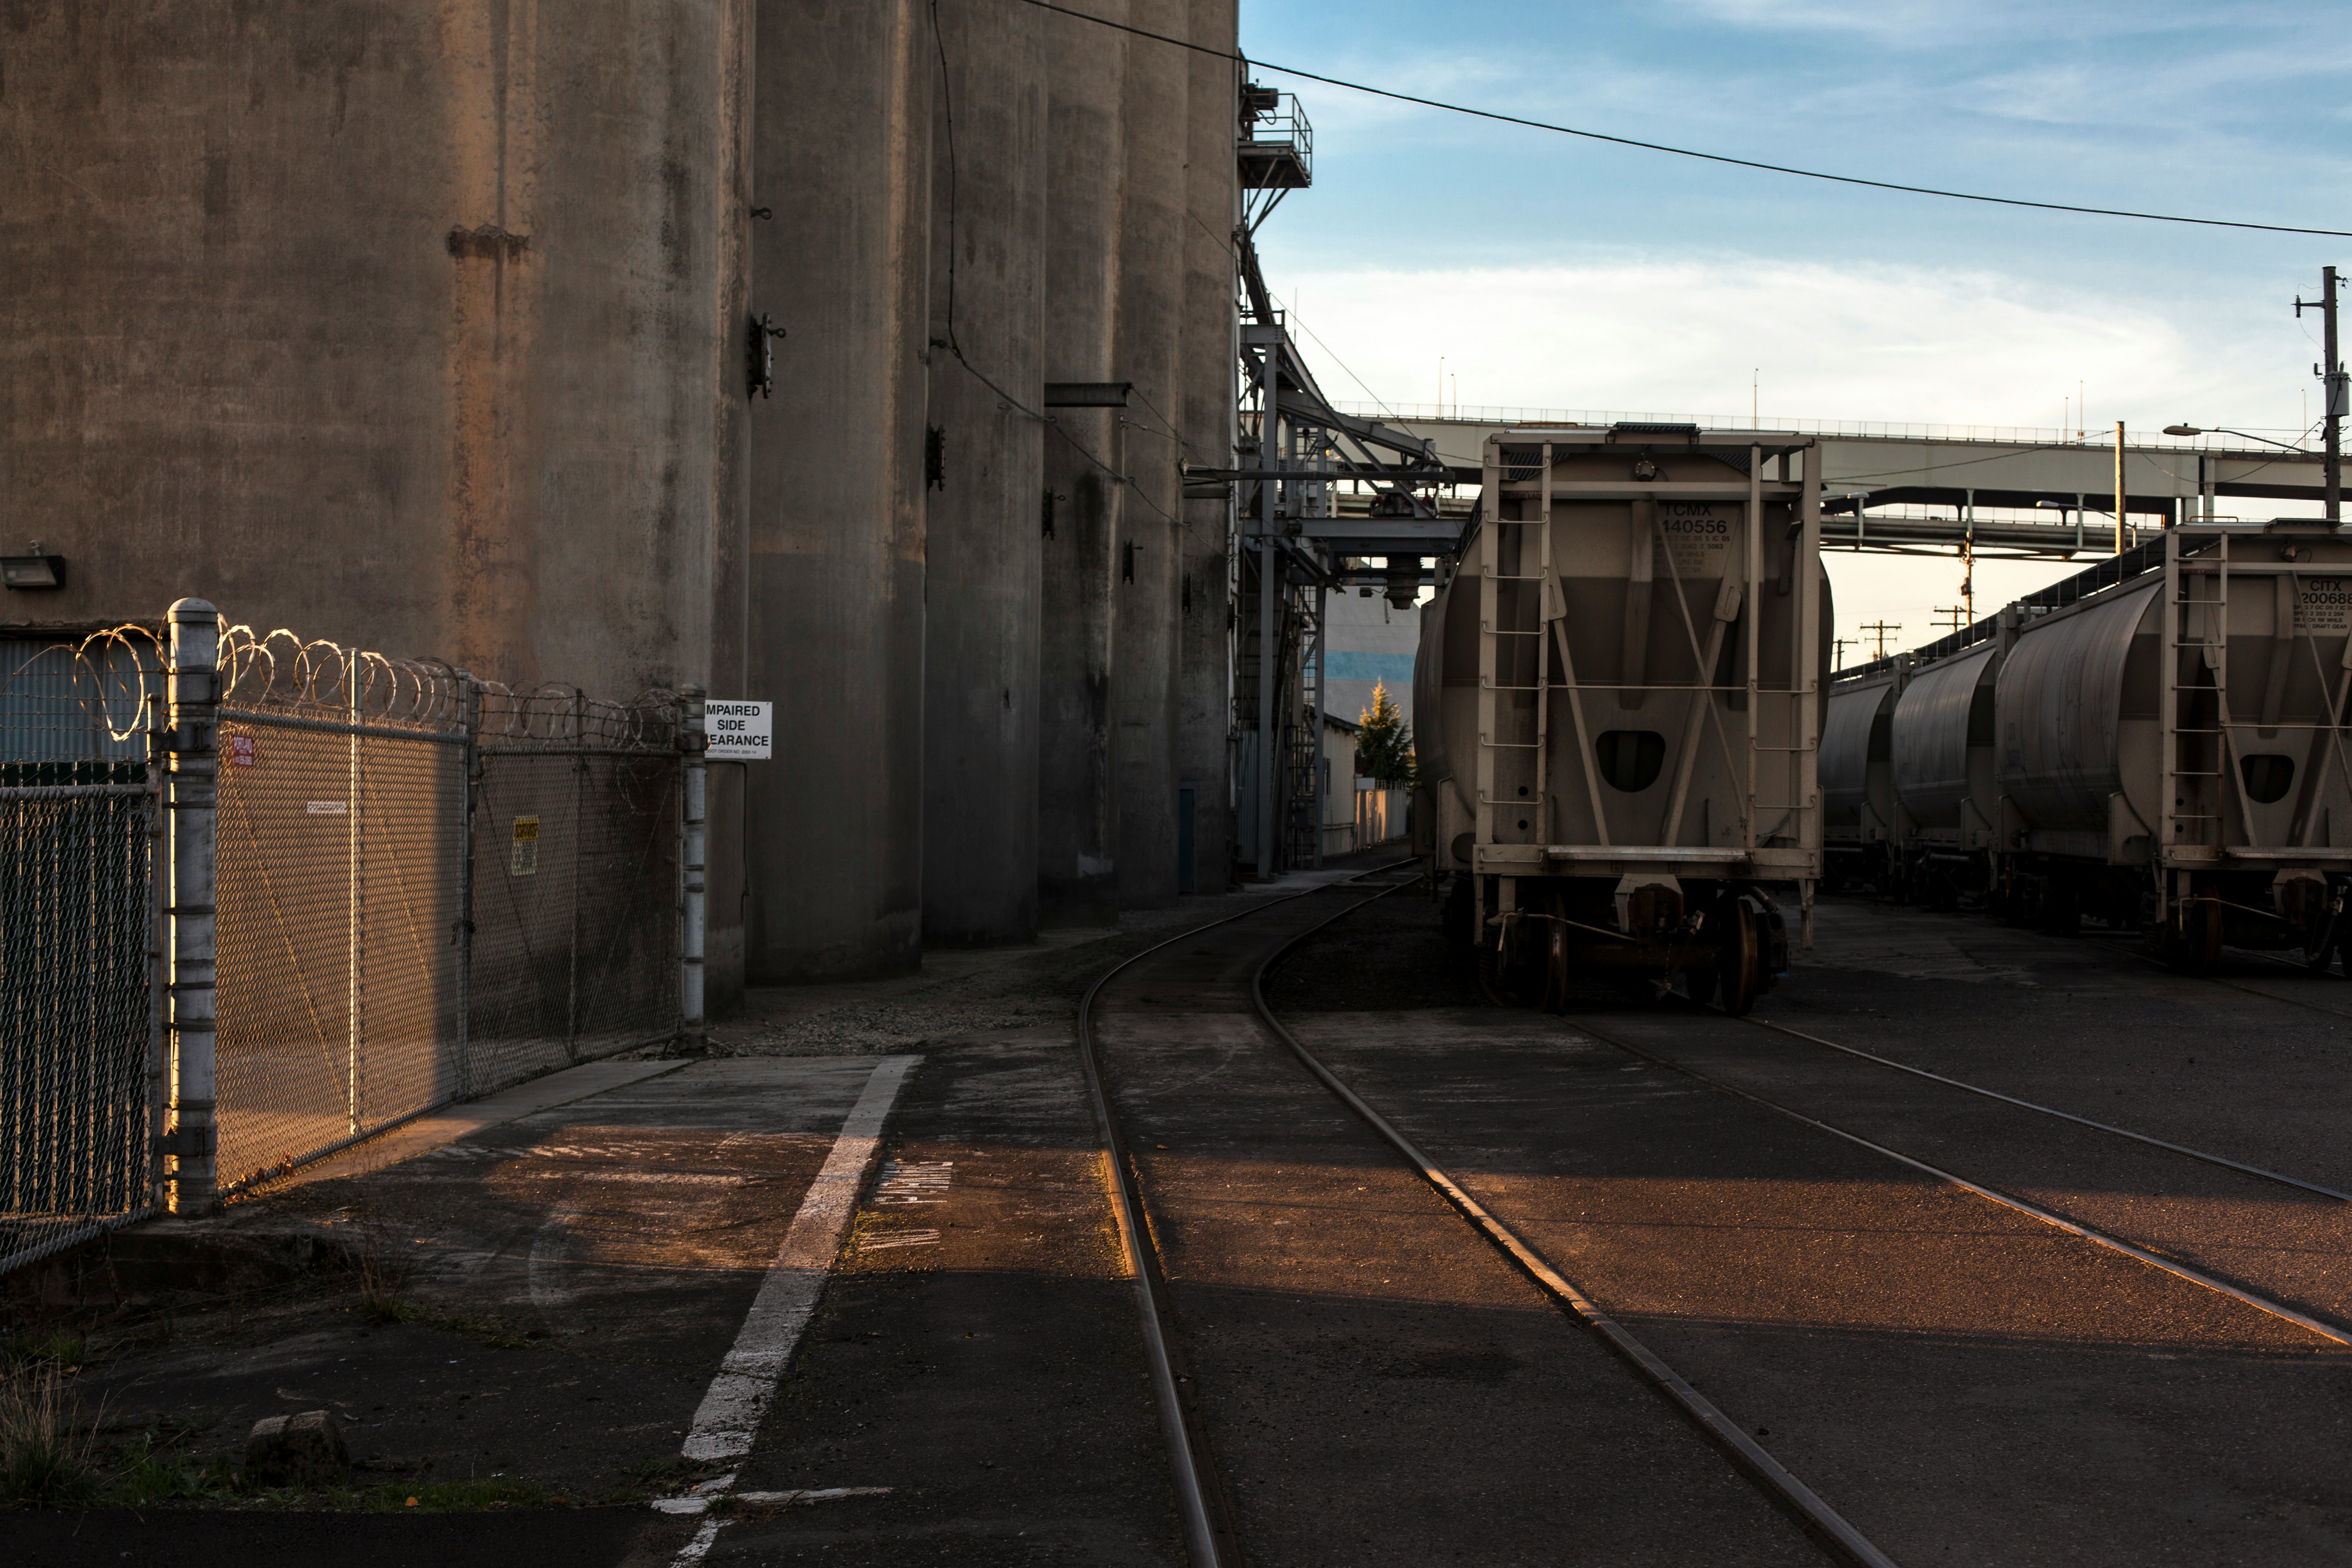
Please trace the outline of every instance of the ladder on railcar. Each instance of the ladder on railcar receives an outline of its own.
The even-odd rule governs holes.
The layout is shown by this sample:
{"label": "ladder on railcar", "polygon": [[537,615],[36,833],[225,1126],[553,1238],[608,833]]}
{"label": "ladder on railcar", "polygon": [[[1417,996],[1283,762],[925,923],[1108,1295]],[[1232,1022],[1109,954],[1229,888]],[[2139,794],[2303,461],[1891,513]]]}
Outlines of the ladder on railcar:
{"label": "ladder on railcar", "polygon": [[[1549,660],[1543,640],[1547,629],[1544,597],[1552,579],[1550,542],[1552,446],[1546,442],[1538,450],[1538,503],[1533,516],[1505,518],[1501,483],[1492,485],[1495,499],[1480,535],[1480,632],[1475,844],[1500,843],[1496,826],[1497,752],[1534,751],[1533,801],[1537,843],[1547,841],[1549,833],[1547,768]],[[1504,692],[1532,692],[1535,739],[1526,741],[1500,739]],[[1527,648],[1527,642],[1505,643],[1506,638],[1532,639],[1533,684],[1505,683],[1504,675],[1520,675],[1527,661],[1513,654],[1505,671],[1504,648]],[[1513,619],[1532,618],[1534,626],[1503,626],[1505,583],[1534,583],[1534,594],[1514,594],[1510,608]],[[1535,530],[1537,570],[1528,574],[1526,533],[1506,535],[1504,530]],[[1515,466],[1506,447],[1497,479],[1506,479]],[[1516,543],[1506,573],[1505,539]]]}
{"label": "ladder on railcar", "polygon": [[[2168,532],[2160,647],[2161,690],[2159,708],[2160,816],[2157,859],[2160,871],[2171,868],[2174,850],[2184,846],[2209,846],[2218,855],[2224,843],[2223,798],[2227,792],[2227,754],[2234,744],[2226,722],[2230,539],[2222,534],[2212,560],[2183,571],[2178,532]],[[2181,655],[2193,650],[2199,654],[2200,672],[2210,675],[2216,703],[2212,726],[2192,725],[2189,706],[2208,686],[2182,681]],[[2200,796],[2197,804],[2210,810],[2190,810],[2182,785],[2189,779],[2211,779],[2210,796]],[[2196,761],[2211,763],[2210,767],[2191,767],[2184,751],[2193,744],[2200,750]],[[2199,592],[2199,584],[2211,584],[2210,594]]]}

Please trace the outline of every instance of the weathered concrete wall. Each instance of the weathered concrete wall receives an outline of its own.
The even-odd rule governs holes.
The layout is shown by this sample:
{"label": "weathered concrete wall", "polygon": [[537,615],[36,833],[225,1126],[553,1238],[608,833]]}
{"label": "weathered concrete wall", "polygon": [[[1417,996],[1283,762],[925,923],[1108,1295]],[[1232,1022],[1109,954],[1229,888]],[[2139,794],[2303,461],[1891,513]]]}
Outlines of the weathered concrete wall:
{"label": "weathered concrete wall", "polygon": [[[1220,468],[1233,464],[1236,362],[1234,260],[1229,237],[1239,217],[1234,145],[1236,134],[1238,65],[1195,54],[1189,66],[1182,331],[1181,420],[1189,460]],[[1178,774],[1195,787],[1192,887],[1200,892],[1221,892],[1231,884],[1234,826],[1229,803],[1231,612],[1228,592],[1231,510],[1228,499],[1185,501],[1180,587]],[[1191,0],[1192,39],[1237,52],[1237,9],[1234,0]]]}
{"label": "weathered concrete wall", "polygon": [[[709,372],[716,416],[713,461],[708,477],[714,519],[709,568],[711,599],[707,689],[720,697],[741,697],[746,690],[749,601],[748,521],[750,495],[748,365],[740,350],[751,317],[752,168],[752,74],[756,42],[754,0],[727,0],[714,40],[719,93],[731,108],[714,149],[720,217],[713,261],[719,281],[712,321],[717,349]],[[709,770],[706,949],[706,1007],[712,1015],[731,1011],[740,1002],[745,982],[746,847],[748,763]]]}
{"label": "weathered concrete wall", "polygon": [[506,681],[566,680],[611,698],[707,676],[719,578],[731,562],[737,445],[723,368],[740,355],[730,321],[740,291],[742,0],[629,0],[563,12],[531,1],[227,7],[97,0],[13,11],[4,61],[12,163],[0,237],[0,510],[20,551],[34,538],[69,562],[65,591],[0,595],[0,621],[49,624],[153,616],[178,595],[201,593],[237,620],[457,662]]}
{"label": "weathered concrete wall", "polygon": [[929,420],[944,455],[939,486],[929,490],[925,646],[923,940],[926,944],[1028,941],[1037,926],[1038,728],[1043,426],[1027,413],[1042,405],[1045,143],[1042,12],[996,0],[939,0],[936,16],[940,68],[932,140]]}
{"label": "weathered concrete wall", "polygon": [[[1124,422],[1127,490],[1117,574],[1113,667],[1117,900],[1123,908],[1164,906],[1176,891],[1176,754],[1181,488],[1179,475],[1186,213],[1190,52],[1171,44],[1135,38],[1129,46],[1122,109],[1125,197],[1119,227],[1120,263],[1114,359],[1118,377],[1135,384]],[[1189,28],[1189,0],[1129,0],[1129,20],[1163,37],[1183,37]]]}
{"label": "weathered concrete wall", "polygon": [[[1045,485],[1053,494],[1054,534],[1044,541],[1040,695],[1039,913],[1045,924],[1101,924],[1116,913],[1116,822],[1110,762],[1116,563],[1122,514],[1120,427],[1113,411],[1057,409],[1045,447]],[[1123,380],[1114,358],[1125,167],[1121,106],[1130,38],[1112,29],[1048,14],[1044,28],[1048,89],[1045,380],[1058,382]],[[1104,0],[1096,14],[1123,22],[1125,0]]]}
{"label": "weathered concrete wall", "polygon": [[751,768],[747,970],[753,983],[868,975],[918,963],[921,904],[924,530],[922,448],[926,406],[931,109],[938,63],[924,6],[907,0],[835,5],[821,0],[761,0],[758,12],[754,196],[776,214],[754,232],[753,310],[771,312],[791,335],[779,348],[776,395],[752,408],[749,689],[742,695],[778,702],[779,760]]}

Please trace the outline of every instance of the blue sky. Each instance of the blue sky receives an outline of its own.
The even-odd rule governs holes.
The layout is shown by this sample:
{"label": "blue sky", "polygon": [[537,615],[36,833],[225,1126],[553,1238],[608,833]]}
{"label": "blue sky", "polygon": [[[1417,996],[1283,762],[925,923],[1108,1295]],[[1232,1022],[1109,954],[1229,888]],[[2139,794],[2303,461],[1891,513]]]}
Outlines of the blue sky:
{"label": "blue sky", "polygon": [[[2352,241],[2004,209],[1763,174],[1447,115],[1265,73],[1298,95],[1316,132],[1316,186],[1292,195],[1259,235],[1270,283],[1325,347],[1324,379],[1331,395],[1403,402],[1746,415],[1755,377],[1764,416],[2059,426],[2082,383],[2088,427],[2189,422],[2292,434],[2302,420],[2319,328],[2289,308],[2329,261],[2352,269]],[[1568,5],[1244,0],[1242,38],[1249,55],[1402,90],[1646,140],[1875,178],[2089,205],[2352,230],[2352,27],[2343,8],[2315,5],[1922,4],[1917,0],[1677,0]],[[1952,570],[1844,559],[1832,571],[1886,589]],[[2059,573],[2019,566],[1993,574],[2009,593]]]}

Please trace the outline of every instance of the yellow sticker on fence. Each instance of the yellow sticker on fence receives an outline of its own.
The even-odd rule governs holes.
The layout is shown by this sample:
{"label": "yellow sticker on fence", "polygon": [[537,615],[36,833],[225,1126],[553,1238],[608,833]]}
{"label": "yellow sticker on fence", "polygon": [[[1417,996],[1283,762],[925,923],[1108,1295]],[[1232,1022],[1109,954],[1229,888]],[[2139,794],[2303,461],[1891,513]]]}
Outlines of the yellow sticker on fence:
{"label": "yellow sticker on fence", "polygon": [[540,819],[536,816],[517,817],[513,820],[510,867],[510,875],[517,877],[535,875],[537,869]]}

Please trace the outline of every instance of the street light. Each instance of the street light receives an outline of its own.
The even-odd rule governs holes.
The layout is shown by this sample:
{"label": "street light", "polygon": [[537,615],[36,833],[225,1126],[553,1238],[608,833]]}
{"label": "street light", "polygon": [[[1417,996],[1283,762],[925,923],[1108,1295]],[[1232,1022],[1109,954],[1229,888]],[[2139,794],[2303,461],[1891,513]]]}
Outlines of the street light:
{"label": "street light", "polygon": [[2177,424],[2163,427],[2163,433],[2168,436],[2187,437],[2210,434],[2226,434],[2280,446],[2305,455],[2311,455],[2308,449],[2291,444],[2242,431],[2215,427],[2208,429],[2183,424]]}
{"label": "street light", "polygon": [[[2314,455],[2307,448],[2246,432],[2217,427],[2210,430],[2185,424],[2177,424],[2164,427],[2164,434],[2176,437],[2194,437],[2210,433],[2230,435],[2278,446],[2304,456]],[[2205,458],[2200,457],[2200,494],[2204,500],[2209,514],[2210,497],[2204,495],[2205,486],[2203,476],[2205,469]]]}

